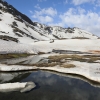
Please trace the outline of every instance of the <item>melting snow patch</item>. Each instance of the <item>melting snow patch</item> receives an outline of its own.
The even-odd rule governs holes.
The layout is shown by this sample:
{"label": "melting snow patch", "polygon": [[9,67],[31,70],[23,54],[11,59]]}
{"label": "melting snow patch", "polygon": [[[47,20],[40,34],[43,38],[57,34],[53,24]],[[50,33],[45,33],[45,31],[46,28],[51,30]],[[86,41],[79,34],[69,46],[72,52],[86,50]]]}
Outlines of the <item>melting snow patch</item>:
{"label": "melting snow patch", "polygon": [[31,90],[36,87],[35,83],[33,82],[29,82],[21,83],[17,82],[15,83],[8,83],[0,84],[0,92],[10,92],[15,91],[26,92]]}

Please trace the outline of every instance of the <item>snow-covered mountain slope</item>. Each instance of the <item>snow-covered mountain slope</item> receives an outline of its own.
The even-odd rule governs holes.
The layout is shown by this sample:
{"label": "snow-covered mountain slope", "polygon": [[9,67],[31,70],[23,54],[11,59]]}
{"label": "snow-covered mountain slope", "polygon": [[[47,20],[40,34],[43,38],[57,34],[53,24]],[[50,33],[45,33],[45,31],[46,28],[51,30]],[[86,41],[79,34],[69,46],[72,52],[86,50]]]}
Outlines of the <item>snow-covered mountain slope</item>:
{"label": "snow-covered mountain slope", "polygon": [[75,38],[86,39],[97,39],[98,37],[84,30],[77,28],[64,28],[57,26],[53,27],[44,25],[36,22],[32,22],[27,16],[21,13],[12,6],[7,3],[8,2],[2,2],[4,1],[0,0],[0,39],[8,41],[20,42],[21,43],[31,43],[37,40],[42,40],[59,39]]}
{"label": "snow-covered mountain slope", "polygon": [[50,38],[50,35],[52,39],[97,39],[98,37],[91,33],[76,27],[72,28],[68,27],[69,28],[63,28],[59,26],[55,26],[51,27],[53,26],[48,26],[35,22],[34,21],[35,26],[36,26],[40,29],[42,30],[39,30],[43,33],[44,31],[44,34],[48,35]]}
{"label": "snow-covered mountain slope", "polygon": [[[17,42],[19,41],[22,42],[26,41],[27,44],[27,40],[31,42],[33,40],[48,40],[48,38],[44,35],[39,34],[39,32],[37,32],[37,29],[35,29],[33,22],[26,16],[23,14],[22,14],[19,12],[14,8],[10,5],[8,5],[8,3],[0,1],[0,38],[4,40],[11,40]],[[11,38],[12,37],[14,38]]]}

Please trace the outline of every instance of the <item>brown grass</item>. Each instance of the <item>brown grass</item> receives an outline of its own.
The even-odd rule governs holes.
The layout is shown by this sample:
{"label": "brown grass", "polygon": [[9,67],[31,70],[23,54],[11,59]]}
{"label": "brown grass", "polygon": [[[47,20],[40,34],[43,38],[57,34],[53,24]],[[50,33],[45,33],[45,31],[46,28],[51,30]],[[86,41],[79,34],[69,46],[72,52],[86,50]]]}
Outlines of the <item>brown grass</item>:
{"label": "brown grass", "polygon": [[89,52],[96,54],[100,54],[100,50],[90,50]]}
{"label": "brown grass", "polygon": [[98,60],[100,60],[100,58],[98,57],[92,57],[87,61],[90,63],[92,63]]}
{"label": "brown grass", "polygon": [[44,67],[53,67],[57,65],[59,65],[59,63],[54,62],[56,63],[53,62],[51,63],[42,63],[30,64],[27,66],[31,66]]}
{"label": "brown grass", "polygon": [[77,67],[73,64],[64,64],[62,65],[61,66],[61,67],[68,68],[72,68]]}
{"label": "brown grass", "polygon": [[[91,63],[89,62],[93,63],[97,60],[100,60],[100,56],[98,55],[57,55],[55,56],[49,56],[48,58],[50,63],[51,62],[61,62],[62,59],[66,59],[66,61],[69,60],[68,57],[69,58],[71,59],[70,60],[74,61],[87,62]],[[88,59],[87,60],[87,58],[88,58]]]}
{"label": "brown grass", "polygon": [[9,59],[13,58],[26,57],[30,55],[31,54],[22,53],[24,54],[0,54],[0,59]]}
{"label": "brown grass", "polygon": [[38,55],[45,54],[45,52],[38,52]]}
{"label": "brown grass", "polygon": [[67,60],[67,58],[70,58],[70,60],[74,60],[78,61],[76,60],[81,61],[85,61],[86,60],[84,56],[76,55],[57,55],[55,56],[49,56],[48,59],[53,62],[60,62],[60,60],[65,59]]}

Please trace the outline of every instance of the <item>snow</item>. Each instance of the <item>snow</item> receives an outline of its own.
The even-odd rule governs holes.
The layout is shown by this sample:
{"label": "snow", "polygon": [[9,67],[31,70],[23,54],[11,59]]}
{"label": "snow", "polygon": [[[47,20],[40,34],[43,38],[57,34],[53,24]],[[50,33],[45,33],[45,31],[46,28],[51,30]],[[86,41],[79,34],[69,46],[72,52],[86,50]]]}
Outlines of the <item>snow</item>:
{"label": "snow", "polygon": [[77,67],[71,68],[64,68],[59,66],[59,65],[52,67],[42,67],[30,66],[32,67],[28,66],[24,66],[18,65],[20,66],[16,65],[11,65],[7,66],[9,65],[0,64],[0,71],[15,71],[30,70],[38,69],[42,70],[40,69],[44,70],[48,70],[55,71],[63,73],[68,73],[81,75],[93,81],[100,82],[100,76],[99,71],[100,67],[100,63],[90,63],[84,62],[74,61],[70,61],[66,63],[71,64],[73,64]]}
{"label": "snow", "polygon": [[10,53],[33,53],[37,52],[35,49],[35,47],[34,49],[32,45],[23,44],[19,43],[16,43],[11,41],[7,42],[9,41],[0,40],[0,52],[1,54]]}
{"label": "snow", "polygon": [[18,81],[17,83],[10,83],[0,84],[0,90],[11,89],[20,88],[24,88],[27,82],[23,83],[20,83],[20,85]]}
{"label": "snow", "polygon": [[[0,18],[2,18],[2,21],[0,21],[0,31],[3,31],[7,33],[10,32],[10,34],[9,35],[14,36],[13,31],[12,31],[12,28],[10,27],[10,24],[12,24],[13,21],[14,21],[14,19],[13,16],[10,14],[9,13],[4,13],[3,11],[2,14],[0,14]],[[8,34],[7,35],[8,35]]]}
{"label": "snow", "polygon": [[[3,60],[5,59],[1,60],[0,59],[0,63],[3,64],[13,65],[23,62],[23,64],[34,64],[38,62],[42,59],[44,59],[51,55],[51,56],[55,54],[54,53],[52,54],[48,54],[38,55],[34,55],[26,57],[15,58],[11,59],[7,59]],[[55,55],[57,55],[56,53]]]}
{"label": "snow", "polygon": [[[0,22],[0,35],[10,36],[15,38],[19,40],[19,42],[18,43],[11,41],[5,41],[0,39],[0,54],[9,53],[27,53],[36,54],[39,52],[46,52],[44,53],[52,52],[53,49],[58,50],[67,50],[76,51],[89,52],[89,53],[92,51],[100,51],[100,39],[97,39],[98,37],[89,32],[86,31],[78,28],[71,28],[71,30],[74,29],[74,30],[75,31],[71,32],[66,31],[69,29],[56,26],[53,27],[44,25],[37,23],[35,24],[37,25],[32,25],[25,21],[19,16],[21,15],[17,16],[23,20],[23,23],[15,19],[17,18],[15,15],[15,17],[11,14],[7,12],[3,12],[0,8],[0,12],[2,12],[2,14],[0,14],[1,21]],[[60,66],[50,67],[44,67],[38,68],[35,66],[24,66],[12,65],[8,66],[4,64],[0,64],[0,71],[17,71],[28,70],[39,69],[43,69],[52,70],[64,73],[73,73],[77,74],[82,75],[92,80],[100,82],[100,78],[99,77],[95,77],[93,70],[94,70],[93,66],[97,66],[95,68],[99,67],[100,65],[99,63],[89,64],[91,63],[70,62],[76,65],[77,67],[69,69],[58,67]],[[24,34],[19,31],[20,32],[16,32],[23,36],[21,37],[17,36],[13,31],[13,29],[11,26],[14,21],[16,22],[18,26],[13,26],[24,32],[26,33]],[[76,37],[85,37],[90,39],[70,39]],[[53,39],[57,39],[56,37],[57,37],[64,40],[54,40],[53,44],[49,42]],[[34,62],[37,62],[41,57],[40,58],[36,57],[36,59],[34,58],[35,59]],[[50,29],[49,31],[44,29],[48,27]],[[3,4],[0,3],[0,6],[4,7]],[[34,39],[30,38],[32,37],[36,38]],[[37,40],[40,40],[36,42],[33,42]],[[24,89],[23,91],[25,91]],[[2,31],[4,32],[1,32]],[[55,38],[54,36],[55,35]],[[65,39],[66,38],[68,39]],[[93,71],[90,71],[91,70]],[[92,73],[89,73],[90,72]]]}
{"label": "snow", "polygon": [[24,92],[29,91],[36,87],[35,83],[31,82],[27,82],[26,86],[24,87],[26,88],[21,89],[20,93],[21,92]]}
{"label": "snow", "polygon": [[7,42],[9,41],[0,40],[0,53],[26,53],[37,54],[39,52],[43,52],[47,53],[48,52],[52,52],[53,49],[58,50],[66,50],[77,51],[88,52],[96,50],[96,51],[100,51],[100,46],[99,42],[100,44],[100,39],[95,39],[97,40],[93,39],[88,39],[84,40],[76,39],[68,39],[64,40],[56,40],[52,43],[49,42],[51,41],[46,41],[32,42],[28,42],[27,40],[27,44],[25,43],[16,43],[11,41]]}
{"label": "snow", "polygon": [[19,90],[21,92],[25,92],[29,91],[35,87],[36,86],[35,83],[31,82],[25,82],[23,83],[18,82],[14,83],[8,83],[0,84],[0,92],[5,92],[18,91]]}
{"label": "snow", "polygon": [[83,40],[77,39],[67,39],[65,40],[56,40],[52,43],[49,42],[51,41],[43,41],[37,42],[33,44],[37,49],[38,51],[45,52],[50,52],[54,49],[59,50],[67,50],[78,51],[89,52],[91,50],[98,50],[99,52],[100,48],[100,44],[98,43],[100,43],[100,39],[95,39],[97,40],[93,39],[87,39]]}
{"label": "snow", "polygon": [[[0,12],[2,12],[2,14],[0,14],[0,18],[3,19],[0,21],[0,35],[4,35],[13,37],[18,39],[19,41],[19,43],[15,43],[10,41],[4,41],[0,39],[0,53],[4,52],[11,53],[21,53],[26,52],[31,53],[35,53],[35,54],[39,52],[49,52],[53,50],[54,49],[59,49],[63,48],[65,50],[90,50],[95,49],[99,50],[99,44],[97,43],[100,43],[99,40],[97,40],[98,37],[84,30],[77,28],[71,28],[74,29],[73,33],[69,33],[65,31],[67,31],[67,28],[63,28],[58,26],[47,26],[42,24],[36,23],[33,25],[29,24],[28,22],[24,20],[23,19],[20,15],[14,16],[11,14],[7,12],[3,12],[0,8]],[[17,33],[23,36],[21,37],[17,36],[13,31],[13,28],[11,26],[13,22],[17,22],[15,23],[19,26],[13,26],[26,33],[24,34],[17,32]],[[84,37],[91,38],[88,40],[72,40],[70,38],[73,38],[74,37]],[[55,40],[55,42],[53,43],[48,43],[53,39],[57,39],[56,37],[62,38],[61,39],[65,38],[69,38],[65,40]],[[23,20],[24,21],[23,22],[16,20],[16,18],[19,19]],[[51,30],[49,31],[44,29],[48,27]],[[41,41],[39,42],[33,42],[37,40]],[[3,5],[1,2],[0,5],[1,6],[3,7]],[[31,36],[35,38],[36,39],[32,39]],[[6,33],[2,33],[1,31],[5,32]],[[53,35],[57,36],[55,37]],[[90,42],[90,46],[89,44]],[[83,48],[82,46],[83,44]],[[99,42],[96,42],[97,41]],[[94,46],[96,47],[93,47]]]}
{"label": "snow", "polygon": [[17,66],[14,65],[8,66],[4,64],[0,64],[0,71],[11,71],[9,72],[14,71],[22,71],[29,70],[33,70],[37,67],[33,66],[35,67],[30,66],[32,67],[28,66],[23,66],[15,65]]}
{"label": "snow", "polygon": [[[28,42],[30,43],[31,41],[31,43],[35,41],[33,40],[47,40],[45,41],[52,39],[57,39],[56,37],[63,39],[66,38],[83,37],[86,37],[92,39],[97,39],[98,37],[84,30],[77,28],[72,28],[72,29],[76,30],[72,32],[74,33],[68,33],[68,32],[66,33],[67,28],[63,28],[58,26],[52,26],[54,27],[44,25],[37,23],[34,26],[28,23],[27,21],[23,20],[23,18],[19,15],[16,16],[16,17],[11,14],[7,12],[3,12],[1,9],[0,12],[2,12],[2,14],[0,14],[0,18],[2,19],[0,22],[0,31],[2,31],[6,33],[2,33],[0,32],[1,35],[5,35],[10,36],[16,38],[21,42],[19,43],[23,43],[27,44]],[[10,26],[13,25],[13,22],[17,22],[15,23],[19,26],[13,26],[19,29],[23,32],[25,32],[25,34],[19,33],[19,34],[23,36],[21,37],[17,36],[13,31],[13,28]],[[51,30],[49,31],[44,29],[47,27]],[[17,20],[15,19],[19,19],[18,18],[22,20],[23,22]],[[4,7],[3,4],[0,3],[0,6]],[[36,39],[32,39],[31,36],[35,38]],[[25,35],[26,34],[28,35]]]}
{"label": "snow", "polygon": [[[8,13],[2,12],[1,10],[2,14],[0,14],[0,18],[2,18],[2,21],[0,21],[0,31],[2,31],[8,33],[9,31],[9,34],[3,34],[6,35],[10,36],[20,39],[18,40],[22,43],[27,43],[27,42],[28,40],[30,43],[30,39],[32,43],[33,41],[34,43],[34,39],[32,39],[24,35],[23,37],[19,37],[16,35],[15,34],[13,31],[13,28],[11,26],[14,21],[17,23],[18,27],[17,28],[21,30],[31,36],[32,36],[37,39],[42,40],[48,40],[50,39],[45,36],[40,35],[37,31],[35,31],[31,28],[26,26],[26,22],[24,21],[23,23],[19,21],[15,20],[14,16]],[[32,26],[28,23],[27,24],[28,26]],[[25,41],[26,39],[27,41],[26,42]],[[28,30],[25,30],[26,29]],[[23,40],[24,39],[24,42]]]}
{"label": "snow", "polygon": [[3,6],[0,2],[0,7],[4,7]]}
{"label": "snow", "polygon": [[41,67],[38,69],[43,69],[48,70],[55,71],[63,73],[68,73],[81,75],[93,81],[95,81],[100,83],[100,74],[99,74],[97,69],[99,69],[100,68],[100,64],[98,63],[88,63],[84,62],[72,61],[73,62],[69,62],[69,64],[73,64],[77,67],[71,68],[63,68],[58,65],[59,66],[51,67]]}
{"label": "snow", "polygon": [[60,76],[72,78],[77,79],[84,81],[88,83],[92,86],[95,87],[99,87],[100,89],[100,84],[95,84],[95,82],[93,82],[86,78],[82,77],[78,76],[80,75],[67,74],[67,75],[63,73],[53,72],[49,71],[49,73],[52,73]]}

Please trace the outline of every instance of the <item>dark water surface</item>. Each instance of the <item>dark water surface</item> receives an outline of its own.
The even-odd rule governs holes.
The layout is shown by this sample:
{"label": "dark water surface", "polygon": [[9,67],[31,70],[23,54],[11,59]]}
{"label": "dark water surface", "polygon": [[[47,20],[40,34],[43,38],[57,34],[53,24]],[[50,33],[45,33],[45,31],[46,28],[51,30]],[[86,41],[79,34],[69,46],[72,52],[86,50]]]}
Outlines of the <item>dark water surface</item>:
{"label": "dark water surface", "polygon": [[[0,73],[0,81],[1,83],[10,82],[14,82],[18,81],[23,82],[32,81],[36,83],[37,87],[31,91],[26,93],[15,92],[1,93],[0,94],[0,100],[100,100],[100,89],[99,87],[95,87],[84,81],[77,79],[65,76],[57,75],[57,74],[45,71],[33,71],[35,72],[30,72],[26,73],[22,72],[23,73]],[[6,77],[8,76],[8,80],[3,78]]]}

